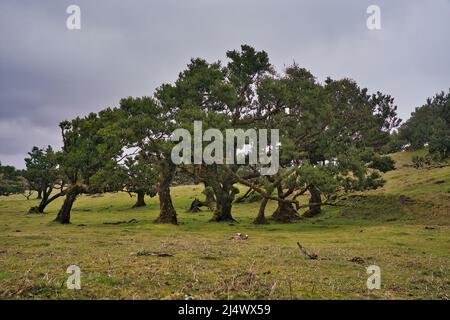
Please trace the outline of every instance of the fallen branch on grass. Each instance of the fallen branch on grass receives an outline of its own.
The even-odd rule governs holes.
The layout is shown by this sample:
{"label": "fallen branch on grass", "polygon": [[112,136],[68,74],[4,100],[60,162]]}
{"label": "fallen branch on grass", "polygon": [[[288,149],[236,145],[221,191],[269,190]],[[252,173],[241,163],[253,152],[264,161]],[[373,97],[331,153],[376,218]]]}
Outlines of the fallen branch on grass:
{"label": "fallen branch on grass", "polygon": [[303,245],[298,242],[297,243],[297,244],[301,252],[309,258],[313,260],[314,260],[318,259],[318,255],[315,253],[311,253],[306,250]]}
{"label": "fallen branch on grass", "polygon": [[365,262],[363,258],[359,257],[354,257],[348,260],[348,261],[359,264],[364,264]]}
{"label": "fallen branch on grass", "polygon": [[142,256],[149,256],[166,257],[172,257],[175,255],[173,254],[161,252],[152,252],[144,250],[136,253],[132,253],[131,255]]}
{"label": "fallen branch on grass", "polygon": [[104,222],[103,224],[107,225],[111,225],[128,224],[135,223],[139,222],[135,219],[132,219],[128,221],[124,221],[110,222]]}

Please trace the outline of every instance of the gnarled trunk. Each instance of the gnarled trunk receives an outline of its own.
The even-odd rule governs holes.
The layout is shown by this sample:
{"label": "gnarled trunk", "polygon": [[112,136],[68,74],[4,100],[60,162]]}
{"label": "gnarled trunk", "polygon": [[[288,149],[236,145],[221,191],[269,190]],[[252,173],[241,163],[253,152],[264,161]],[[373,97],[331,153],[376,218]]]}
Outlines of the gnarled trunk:
{"label": "gnarled trunk", "polygon": [[43,190],[38,191],[38,197],[35,199],[41,199],[41,200],[38,206],[31,207],[28,212],[29,213],[44,213],[44,210],[47,204],[48,198],[51,192],[51,188],[48,192],[46,188],[45,190],[41,191]]}
{"label": "gnarled trunk", "polygon": [[159,216],[155,221],[155,223],[166,223],[177,224],[177,216],[176,211],[173,205],[170,193],[170,185],[173,179],[175,172],[175,166],[171,163],[166,163],[161,166],[160,180],[158,188],[158,194],[160,205],[160,212]]}
{"label": "gnarled trunk", "polygon": [[[278,201],[278,206],[274,213],[272,214],[272,218],[277,221],[280,222],[287,223],[291,222],[300,218],[300,216],[291,203],[284,201]],[[281,183],[280,182],[277,186],[278,196],[280,199],[285,199],[285,197]]]}
{"label": "gnarled trunk", "polygon": [[205,202],[206,206],[211,210],[213,210],[215,201],[214,195],[209,188],[209,186],[207,182],[204,182],[205,190],[205,197],[206,195]]}
{"label": "gnarled trunk", "polygon": [[188,212],[193,213],[201,212],[201,207],[205,206],[209,206],[206,203],[201,201],[197,198],[195,198],[192,202],[190,207],[188,211]]}
{"label": "gnarled trunk", "polygon": [[38,189],[40,190],[37,190],[37,195],[36,199],[40,199],[38,200],[42,199],[42,189]]}
{"label": "gnarled trunk", "polygon": [[288,223],[299,219],[300,217],[298,213],[295,209],[291,203],[290,203],[279,201],[278,206],[274,213],[272,214],[272,218],[277,221],[279,222]]}
{"label": "gnarled trunk", "polygon": [[137,208],[146,206],[145,199],[145,192],[143,191],[138,191],[137,194],[137,200],[135,204],[134,204],[132,208]]}
{"label": "gnarled trunk", "polygon": [[43,191],[42,199],[39,205],[31,208],[29,209],[28,213],[44,213],[45,208],[52,202],[58,198],[66,194],[64,193],[66,192],[62,191],[60,192],[51,197],[50,196],[53,190],[53,188],[48,188]]}
{"label": "gnarled trunk", "polygon": [[211,221],[220,222],[227,221],[236,222],[232,215],[232,206],[236,195],[240,191],[233,186],[234,182],[231,178],[226,181],[221,182],[223,183],[219,183],[216,181],[210,181],[212,188],[213,188],[216,202],[216,207]]}
{"label": "gnarled trunk", "polygon": [[217,222],[229,221],[233,222],[237,221],[232,217],[232,206],[236,195],[239,191],[234,185],[236,182],[235,178],[227,173],[221,171],[217,165],[213,165],[204,167],[203,177],[202,178],[205,183],[205,187],[211,186],[216,204],[213,214],[213,216],[210,221]]}
{"label": "gnarled trunk", "polygon": [[308,189],[308,190],[311,196],[309,202],[309,210],[304,213],[303,216],[306,217],[313,217],[321,213],[321,206],[322,202],[321,198],[321,194],[319,190],[315,187],[313,186]]}
{"label": "gnarled trunk", "polygon": [[170,193],[170,188],[162,188],[158,193],[160,205],[160,212],[159,217],[154,221],[157,223],[166,223],[177,224],[177,219],[176,210],[174,209]]}
{"label": "gnarled trunk", "polygon": [[269,200],[268,198],[263,198],[263,199],[261,202],[257,217],[255,219],[253,222],[255,224],[268,224],[268,222],[266,218],[265,217],[265,209]]}
{"label": "gnarled trunk", "polygon": [[212,220],[213,221],[219,222],[224,221],[234,221],[236,220],[232,217],[231,208],[232,210],[232,205],[234,198],[227,192],[223,192],[220,196],[216,195],[216,207]]}
{"label": "gnarled trunk", "polygon": [[54,221],[58,222],[62,224],[69,224],[70,222],[70,216],[72,207],[78,195],[84,192],[84,188],[82,186],[78,185],[73,185],[67,189],[65,193],[66,197],[62,206],[57,215],[57,216]]}

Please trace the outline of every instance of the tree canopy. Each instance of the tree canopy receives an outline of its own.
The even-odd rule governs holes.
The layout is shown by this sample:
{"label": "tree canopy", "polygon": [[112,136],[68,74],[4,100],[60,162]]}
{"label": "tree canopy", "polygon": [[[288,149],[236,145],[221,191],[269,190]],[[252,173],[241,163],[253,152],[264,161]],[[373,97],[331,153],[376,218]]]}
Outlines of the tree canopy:
{"label": "tree canopy", "polygon": [[[238,192],[237,183],[245,185],[262,200],[255,222],[266,223],[265,208],[269,200],[277,201],[278,207],[272,216],[275,220],[289,222],[300,217],[299,208],[309,207],[304,216],[309,217],[320,213],[322,206],[330,203],[345,192],[378,188],[384,183],[380,173],[394,169],[393,159],[380,155],[391,137],[390,132],[399,125],[393,97],[380,92],[370,93],[351,79],[334,80],[329,78],[323,83],[319,82],[311,72],[294,64],[278,73],[270,63],[268,54],[243,44],[240,49],[226,52],[227,62],[209,62],[201,58],[193,58],[174,83],[160,85],[151,96],[123,98],[116,107],[60,123],[63,146],[61,151],[55,153],[50,147],[45,149],[33,148],[26,160],[26,177],[33,188],[44,193],[39,212],[54,198],[49,196],[58,180],[65,182],[56,196],[66,196],[56,220],[61,223],[70,223],[70,210],[79,194],[124,191],[137,194],[136,207],[145,205],[144,195],[158,195],[160,206],[159,223],[178,223],[177,214],[172,202],[170,189],[176,175],[189,175],[191,179],[204,184],[209,208],[215,203],[212,221],[233,221],[232,207]],[[171,155],[178,142],[174,137],[174,130],[181,128],[192,135],[200,120],[203,130],[199,147],[218,161],[210,163],[194,152],[187,163],[180,164],[172,162]],[[248,162],[255,144],[252,138],[252,130],[277,129],[277,133],[266,138],[271,141],[257,154],[258,158],[276,159],[280,168],[271,175],[261,173],[266,164]],[[231,132],[232,155],[227,154],[225,146],[211,147],[216,142],[216,134],[226,136]],[[428,103],[435,108],[441,108],[448,97],[439,96]],[[300,204],[298,198],[309,193],[309,204]],[[230,157],[241,160],[229,164],[226,160]],[[436,128],[449,129],[437,123]]]}
{"label": "tree canopy", "polygon": [[0,196],[9,196],[14,194],[23,193],[26,188],[26,182],[22,175],[21,170],[17,170],[14,166],[3,166],[0,161]]}
{"label": "tree canopy", "polygon": [[415,109],[411,116],[400,128],[396,137],[397,145],[407,145],[414,150],[420,149],[428,146],[430,154],[434,156],[438,159],[444,159],[450,157],[450,89],[448,93],[442,92],[436,94],[433,98],[429,98],[424,105]]}

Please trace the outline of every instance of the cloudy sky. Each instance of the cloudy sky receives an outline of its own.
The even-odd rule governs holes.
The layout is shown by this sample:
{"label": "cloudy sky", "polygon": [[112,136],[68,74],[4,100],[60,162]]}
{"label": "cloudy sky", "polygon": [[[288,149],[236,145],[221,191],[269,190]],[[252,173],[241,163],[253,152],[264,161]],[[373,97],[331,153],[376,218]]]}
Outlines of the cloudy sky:
{"label": "cloudy sky", "polygon": [[[435,93],[450,88],[450,0],[369,0],[307,0],[82,0],[0,0],[0,159],[1,163],[24,167],[23,158],[32,146],[61,145],[58,124],[61,120],[68,119],[107,107],[115,107],[121,97],[150,95],[160,83],[173,81],[192,57],[203,57],[211,61],[225,60],[225,52],[246,43],[268,52],[272,62],[279,70],[294,61],[310,70],[321,81],[328,76],[335,78],[350,77],[373,93],[378,90],[395,96],[401,118],[407,119],[411,111]],[[81,8],[81,30],[70,31],[66,28],[67,6],[75,4]],[[370,30],[366,27],[367,7],[374,4],[381,8],[381,30]]]}

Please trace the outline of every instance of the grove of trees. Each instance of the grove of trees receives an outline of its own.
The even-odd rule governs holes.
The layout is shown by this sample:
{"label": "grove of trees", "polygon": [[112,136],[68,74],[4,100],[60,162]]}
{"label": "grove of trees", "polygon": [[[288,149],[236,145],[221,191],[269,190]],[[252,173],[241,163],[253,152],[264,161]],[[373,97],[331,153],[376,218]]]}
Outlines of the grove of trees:
{"label": "grove of trees", "polygon": [[442,92],[436,94],[433,98],[429,98],[423,106],[419,107],[412,113],[410,118],[402,124],[397,133],[393,135],[392,141],[389,145],[389,151],[397,151],[406,146],[412,150],[416,150],[424,148],[424,146],[428,146],[430,156],[437,160],[447,159],[450,155],[450,89],[448,93]]}
{"label": "grove of trees", "polygon": [[12,166],[2,166],[0,161],[0,196],[7,196],[24,192],[27,188],[25,179],[22,177],[21,172]]}
{"label": "grove of trees", "polygon": [[[50,146],[45,149],[33,148],[26,159],[26,170],[21,172],[9,167],[0,167],[0,196],[23,192],[25,188],[36,190],[41,201],[39,205],[29,211],[42,213],[47,205],[59,197],[65,198],[55,220],[61,224],[70,223],[71,210],[79,195],[121,191],[136,195],[135,207],[145,206],[145,195],[158,196],[161,211],[155,222],[178,224],[177,214],[172,201],[170,187],[178,176],[185,176],[205,186],[205,200],[195,202],[212,208],[211,221],[233,221],[232,208],[239,192],[237,184],[245,185],[260,203],[259,211],[255,213],[255,224],[267,223],[266,205],[270,201],[275,201],[278,207],[271,214],[273,221],[290,222],[300,218],[302,208],[306,208],[303,217],[312,217],[320,214],[323,206],[334,204],[340,196],[348,192],[375,189],[384,184],[380,173],[395,169],[394,162],[385,153],[398,150],[408,144],[414,148],[421,148],[428,143],[430,151],[443,158],[447,157],[450,143],[450,94],[438,94],[415,112],[397,131],[401,121],[397,116],[393,97],[380,92],[370,93],[351,79],[327,80],[322,84],[307,70],[295,64],[278,73],[270,63],[266,52],[244,45],[240,49],[227,52],[228,63],[210,62],[200,58],[192,59],[173,84],[162,84],[153,95],[139,98],[129,97],[122,99],[118,106],[60,123],[63,146],[60,151],[54,151]],[[260,175],[260,165],[207,163],[175,165],[171,159],[171,152],[176,143],[171,139],[174,129],[184,128],[193,134],[194,121],[202,121],[203,130],[216,129],[225,135],[227,129],[278,129],[280,137],[279,154],[280,169],[273,175]],[[301,195],[309,195],[308,203],[300,203]],[[211,142],[203,141],[204,149]]]}

